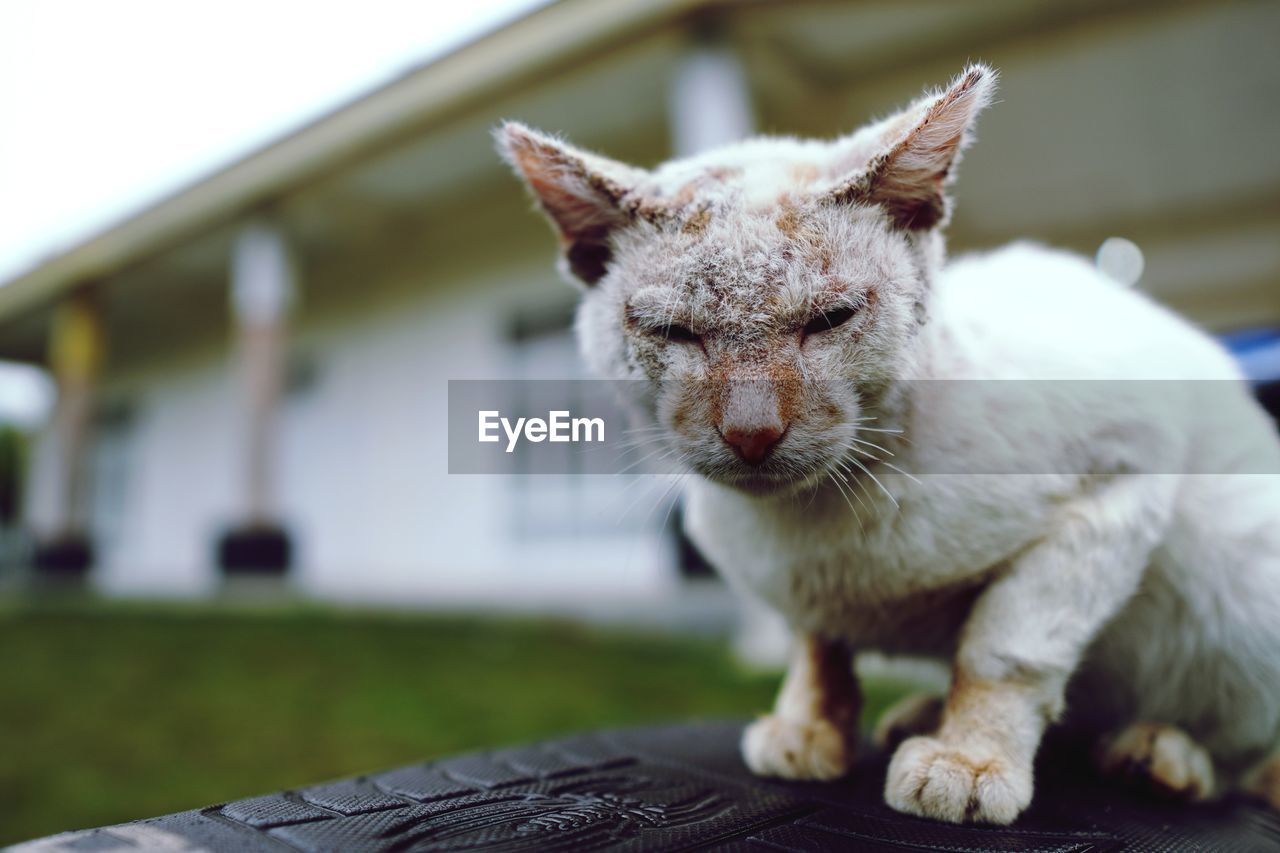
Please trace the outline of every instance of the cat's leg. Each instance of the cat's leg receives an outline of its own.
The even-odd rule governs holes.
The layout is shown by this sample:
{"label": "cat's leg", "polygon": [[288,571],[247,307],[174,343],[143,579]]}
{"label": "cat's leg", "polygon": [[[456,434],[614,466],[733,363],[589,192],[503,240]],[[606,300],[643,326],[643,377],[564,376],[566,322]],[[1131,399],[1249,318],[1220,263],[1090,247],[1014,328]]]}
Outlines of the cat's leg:
{"label": "cat's leg", "polygon": [[1215,787],[1213,762],[1207,750],[1178,727],[1159,723],[1134,723],[1113,736],[1105,738],[1098,744],[1095,760],[1102,773],[1136,781],[1159,792],[1190,800],[1204,800],[1213,795]]}
{"label": "cat's leg", "polygon": [[827,780],[839,778],[848,772],[855,760],[861,699],[850,651],[843,643],[809,635],[797,639],[783,684],[772,713],[761,718],[747,728],[742,739],[742,754],[747,765],[755,774],[801,780]]}
{"label": "cat's leg", "polygon": [[1166,477],[1120,477],[1095,493],[1063,505],[1052,529],[1022,553],[980,594],[961,634],[941,725],[935,735],[911,737],[897,749],[887,773],[885,801],[899,811],[952,822],[972,821],[1008,824],[1031,803],[1033,763],[1045,727],[1061,713],[1066,683],[1093,637],[1134,593],[1152,550],[1163,531],[1172,502],[1174,483]]}
{"label": "cat's leg", "polygon": [[1261,800],[1273,809],[1280,811],[1280,751],[1265,759],[1245,776],[1239,790],[1248,796]]}
{"label": "cat's leg", "polygon": [[940,726],[944,700],[943,696],[931,693],[918,693],[907,696],[886,709],[879,719],[872,734],[872,741],[878,749],[887,751],[896,747],[910,736],[932,734]]}

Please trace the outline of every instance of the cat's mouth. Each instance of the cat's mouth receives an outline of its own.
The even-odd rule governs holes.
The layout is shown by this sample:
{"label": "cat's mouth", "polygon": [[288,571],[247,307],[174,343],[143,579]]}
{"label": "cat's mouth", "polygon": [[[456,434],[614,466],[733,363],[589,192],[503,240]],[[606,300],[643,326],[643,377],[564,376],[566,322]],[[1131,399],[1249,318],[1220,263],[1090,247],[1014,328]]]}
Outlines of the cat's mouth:
{"label": "cat's mouth", "polygon": [[769,495],[775,495],[791,491],[803,483],[803,478],[798,479],[793,476],[781,477],[757,476],[750,476],[737,481],[731,484],[733,487],[750,494],[762,496]]}
{"label": "cat's mouth", "polygon": [[772,457],[760,465],[750,465],[736,459],[720,460],[706,464],[692,466],[695,472],[711,481],[749,494],[761,496],[782,494],[799,489],[811,481],[814,475],[805,470],[803,466],[783,456],[776,458]]}

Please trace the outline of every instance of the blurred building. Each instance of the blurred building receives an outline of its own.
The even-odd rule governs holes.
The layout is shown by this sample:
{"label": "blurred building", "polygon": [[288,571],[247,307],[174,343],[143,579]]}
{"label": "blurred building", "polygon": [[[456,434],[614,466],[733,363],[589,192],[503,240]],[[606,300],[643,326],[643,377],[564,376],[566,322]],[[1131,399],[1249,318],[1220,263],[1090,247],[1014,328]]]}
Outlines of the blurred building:
{"label": "blurred building", "polygon": [[1108,236],[1136,242],[1146,259],[1140,286],[1210,328],[1225,333],[1280,324],[1280,52],[1280,6],[1272,2],[1098,2],[1094,0],[1010,0],[842,3],[831,0],[561,0],[397,80],[0,286],[0,358],[48,365],[60,386],[57,410],[33,447],[25,514],[47,568],[88,563],[92,584],[111,593],[202,595],[217,589],[225,571],[282,569],[308,595],[346,600],[563,606],[671,600],[683,591],[683,569],[696,563],[671,533],[662,496],[597,476],[558,479],[448,476],[445,432],[447,379],[579,376],[568,325],[575,292],[553,274],[554,240],[493,150],[489,134],[500,117],[519,118],[620,158],[648,165],[755,131],[827,136],[847,131],[953,76],[971,58],[1001,69],[1000,102],[981,119],[980,141],[963,163],[951,247],[963,251],[1026,236],[1092,254]]}

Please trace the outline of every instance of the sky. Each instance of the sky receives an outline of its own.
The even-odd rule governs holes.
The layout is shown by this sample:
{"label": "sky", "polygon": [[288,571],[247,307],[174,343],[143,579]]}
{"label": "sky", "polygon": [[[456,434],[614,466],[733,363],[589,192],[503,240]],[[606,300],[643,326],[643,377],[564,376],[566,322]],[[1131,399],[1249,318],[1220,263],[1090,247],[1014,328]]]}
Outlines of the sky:
{"label": "sky", "polygon": [[364,0],[342,3],[289,0],[191,0],[5,0],[0,5],[0,281],[253,150],[348,99],[547,0]]}
{"label": "sky", "polygon": [[[363,0],[341,3],[289,0],[3,0],[0,4],[0,283],[32,266],[414,66],[547,2],[543,0]],[[32,372],[0,364],[0,419],[33,420],[50,395],[32,392]]]}

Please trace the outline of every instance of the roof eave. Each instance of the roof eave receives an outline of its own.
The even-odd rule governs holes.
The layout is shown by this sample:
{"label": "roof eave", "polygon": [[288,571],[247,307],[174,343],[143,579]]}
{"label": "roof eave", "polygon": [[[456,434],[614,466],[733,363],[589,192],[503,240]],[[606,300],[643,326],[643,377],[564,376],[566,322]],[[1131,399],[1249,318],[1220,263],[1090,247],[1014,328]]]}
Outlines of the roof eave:
{"label": "roof eave", "polygon": [[283,196],[312,179],[447,116],[614,43],[642,37],[705,7],[725,3],[705,0],[560,0],[482,37],[347,104],[221,170],[178,191],[146,209],[65,250],[0,285],[0,322],[49,302],[68,289],[103,278],[167,248],[198,232],[231,220]]}

